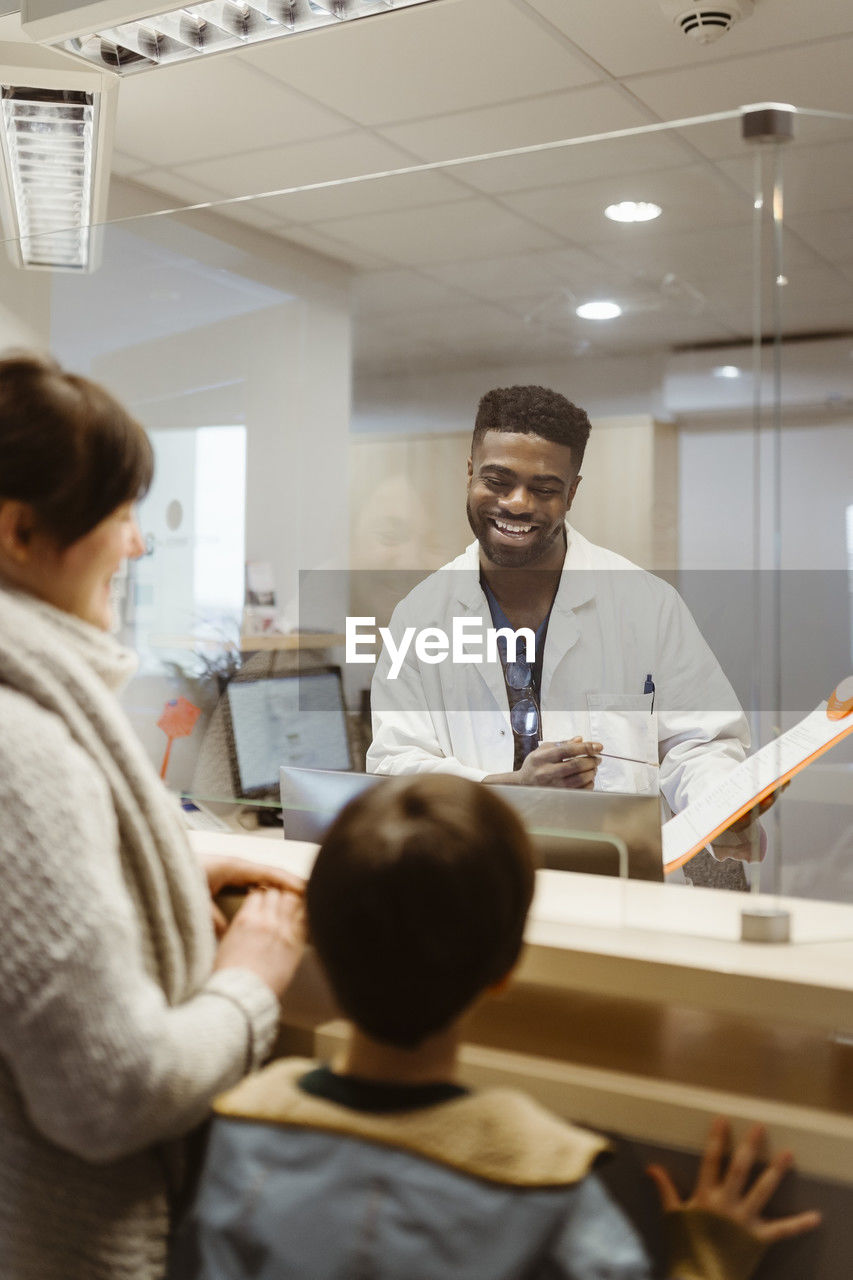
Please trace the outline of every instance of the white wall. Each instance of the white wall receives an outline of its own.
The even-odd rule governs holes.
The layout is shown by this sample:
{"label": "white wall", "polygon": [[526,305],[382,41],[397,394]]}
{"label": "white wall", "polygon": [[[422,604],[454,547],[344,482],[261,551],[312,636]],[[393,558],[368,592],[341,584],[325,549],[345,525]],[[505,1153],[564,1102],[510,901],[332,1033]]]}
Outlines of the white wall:
{"label": "white wall", "polygon": [[12,264],[7,252],[7,246],[0,245],[0,353],[13,349],[48,350],[50,343],[50,296],[51,274],[47,272],[23,271]]}

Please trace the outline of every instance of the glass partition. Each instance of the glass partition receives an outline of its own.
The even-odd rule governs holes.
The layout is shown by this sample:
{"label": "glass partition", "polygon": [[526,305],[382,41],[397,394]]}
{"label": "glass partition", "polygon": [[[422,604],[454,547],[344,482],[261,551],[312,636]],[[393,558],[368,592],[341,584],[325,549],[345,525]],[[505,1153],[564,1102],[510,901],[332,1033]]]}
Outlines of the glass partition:
{"label": "glass partition", "polygon": [[[374,618],[381,627],[411,585],[458,555],[472,538],[465,509],[466,466],[477,402],[490,387],[551,386],[588,410],[594,425],[570,519],[578,533],[677,586],[747,712],[755,748],[795,725],[853,671],[853,345],[853,249],[845,184],[853,118],[796,112],[792,139],[745,139],[742,112],[717,116],[303,187],[203,208],[152,211],[152,195],[126,186],[123,204],[142,210],[100,228],[101,266],[91,274],[25,273],[1,261],[2,344],[47,347],[66,365],[102,381],[127,403],[152,435],[158,475],[139,512],[147,551],[116,584],[122,636],[140,652],[140,671],[123,696],[133,722],[166,781],[224,822],[251,826],[275,810],[278,761],[362,770],[368,745],[370,662],[347,660],[347,618]],[[764,820],[767,849],[760,866],[698,854],[671,878],[845,902],[853,900],[853,737],[800,773]],[[604,213],[630,200],[660,206],[659,217],[626,223]],[[615,302],[622,313],[603,320],[577,314],[584,303]],[[586,686],[565,710],[589,716]],[[630,692],[644,699],[647,659]]]}

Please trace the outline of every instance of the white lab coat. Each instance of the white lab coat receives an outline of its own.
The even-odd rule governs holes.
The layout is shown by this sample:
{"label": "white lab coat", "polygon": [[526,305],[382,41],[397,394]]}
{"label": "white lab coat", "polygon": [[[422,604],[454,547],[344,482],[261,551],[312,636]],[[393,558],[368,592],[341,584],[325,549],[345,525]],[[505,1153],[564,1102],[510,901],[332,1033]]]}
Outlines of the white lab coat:
{"label": "white lab coat", "polygon": [[[748,726],[736,696],[678,593],[668,584],[616,554],[589,542],[567,523],[568,549],[547,632],[540,698],[544,742],[580,737],[602,743],[605,752],[647,760],[648,766],[603,759],[596,776],[595,789],[662,793],[674,813],[744,759],[749,743]],[[373,740],[366,759],[369,773],[404,774],[425,770],[452,772],[475,779],[512,770],[514,748],[500,660],[489,664],[443,662],[432,664],[416,658],[413,644],[396,680],[389,679],[390,660],[386,649],[379,655],[372,686]],[[493,627],[489,607],[479,582],[479,544],[475,542],[460,556],[419,584],[396,608],[389,625],[397,643],[405,627],[437,626],[450,635],[453,617],[481,617],[484,629]],[[656,687],[654,698],[642,690],[650,673]]]}

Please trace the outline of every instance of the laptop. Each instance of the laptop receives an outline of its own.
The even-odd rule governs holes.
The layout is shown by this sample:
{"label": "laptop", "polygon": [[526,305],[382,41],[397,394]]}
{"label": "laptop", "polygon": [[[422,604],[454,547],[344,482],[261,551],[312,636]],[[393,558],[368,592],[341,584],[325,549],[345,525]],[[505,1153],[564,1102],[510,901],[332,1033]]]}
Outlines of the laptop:
{"label": "laptop", "polygon": [[[531,837],[539,866],[549,869],[618,876],[623,868],[630,878],[663,881],[660,799],[655,795],[577,791],[553,788],[504,786],[496,785],[493,789],[518,812]],[[387,776],[283,765],[280,770],[281,800],[285,839],[320,843],[328,827],[346,803],[370,787],[388,782]]]}

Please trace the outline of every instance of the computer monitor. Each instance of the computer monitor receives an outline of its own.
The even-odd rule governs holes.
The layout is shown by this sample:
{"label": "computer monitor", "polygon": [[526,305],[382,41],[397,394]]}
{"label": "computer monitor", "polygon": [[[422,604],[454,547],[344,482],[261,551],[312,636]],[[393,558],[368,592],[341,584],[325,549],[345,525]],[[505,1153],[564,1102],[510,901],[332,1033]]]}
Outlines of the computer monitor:
{"label": "computer monitor", "polygon": [[[550,788],[495,785],[494,790],[518,812],[530,835],[539,864],[542,868],[617,876],[620,872],[619,848],[607,838],[614,837],[627,847],[627,872],[631,878],[663,881],[660,802],[657,796],[609,792],[589,792]],[[281,800],[285,838],[319,843],[335,816],[349,801],[369,787],[388,781],[386,776],[336,772],[284,765],[281,769]]]}
{"label": "computer monitor", "polygon": [[326,770],[349,770],[352,765],[340,668],[331,666],[254,679],[233,679],[226,688],[225,716],[235,793],[244,798],[276,797],[279,787],[279,769],[284,763]]}

